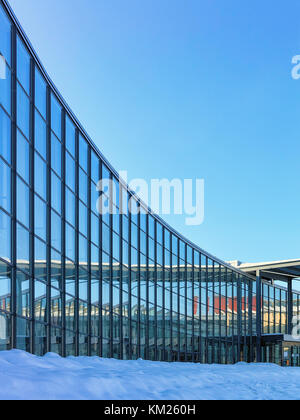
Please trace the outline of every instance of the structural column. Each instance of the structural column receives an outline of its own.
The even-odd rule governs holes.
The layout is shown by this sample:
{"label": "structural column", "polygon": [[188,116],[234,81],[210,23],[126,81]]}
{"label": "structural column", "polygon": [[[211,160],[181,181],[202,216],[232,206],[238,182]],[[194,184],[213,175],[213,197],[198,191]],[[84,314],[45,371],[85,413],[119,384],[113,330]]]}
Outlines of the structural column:
{"label": "structural column", "polygon": [[293,283],[292,279],[288,279],[288,320],[288,334],[291,335],[292,335],[293,325]]}
{"label": "structural column", "polygon": [[262,289],[261,272],[257,270],[256,277],[256,318],[257,340],[256,346],[257,354],[257,362],[260,363],[261,361],[261,349],[262,327]]}

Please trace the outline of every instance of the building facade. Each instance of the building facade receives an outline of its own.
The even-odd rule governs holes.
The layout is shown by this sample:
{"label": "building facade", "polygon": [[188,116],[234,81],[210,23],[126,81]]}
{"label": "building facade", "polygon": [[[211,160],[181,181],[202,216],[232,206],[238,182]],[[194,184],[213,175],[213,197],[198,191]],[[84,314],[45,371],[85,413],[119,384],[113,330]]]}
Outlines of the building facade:
{"label": "building facade", "polygon": [[[282,344],[276,341],[264,346],[263,335],[290,334],[289,300],[291,291],[273,285],[259,276],[255,276],[216,259],[185,239],[151,212],[118,178],[117,174],[94,145],[49,78],[6,0],[0,0],[0,46],[1,62],[5,67],[0,83],[0,350],[15,348],[42,355],[50,351],[63,355],[95,355],[129,360],[140,358],[165,361],[186,361],[206,363],[234,363],[242,360],[248,362],[264,360],[282,363]],[[110,206],[111,214],[101,215],[96,205],[99,201],[98,179],[109,178],[114,186],[114,195],[110,188],[101,195],[101,204]],[[299,313],[299,294],[292,295],[294,313]]]}

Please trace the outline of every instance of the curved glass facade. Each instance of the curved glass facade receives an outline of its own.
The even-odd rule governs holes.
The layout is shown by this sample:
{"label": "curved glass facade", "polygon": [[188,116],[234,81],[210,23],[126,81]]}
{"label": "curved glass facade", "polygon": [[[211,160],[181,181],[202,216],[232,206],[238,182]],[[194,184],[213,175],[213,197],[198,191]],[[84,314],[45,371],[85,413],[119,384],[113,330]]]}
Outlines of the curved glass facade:
{"label": "curved glass facade", "polygon": [[[0,350],[18,348],[40,355],[50,351],[64,355],[94,355],[124,359],[143,359],[170,361],[190,361],[206,363],[230,363],[256,360],[257,328],[257,292],[256,279],[212,257],[180,236],[149,210],[119,182],[117,175],[92,143],[47,76],[6,2],[0,0],[0,51],[5,63],[5,78],[0,81]],[[287,292],[265,284],[262,291],[262,322],[265,333],[285,332],[287,326]],[[101,216],[95,207],[100,198],[96,183],[103,178],[111,178],[117,194],[108,189],[102,198],[102,203],[112,208],[111,214]],[[295,295],[294,300],[298,304],[295,310],[299,313],[299,296]]]}

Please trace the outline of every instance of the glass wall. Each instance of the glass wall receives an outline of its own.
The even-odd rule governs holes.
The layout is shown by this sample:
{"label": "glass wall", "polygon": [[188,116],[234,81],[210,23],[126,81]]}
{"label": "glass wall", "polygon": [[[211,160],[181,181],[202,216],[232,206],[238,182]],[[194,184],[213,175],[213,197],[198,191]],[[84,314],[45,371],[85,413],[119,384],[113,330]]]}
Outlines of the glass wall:
{"label": "glass wall", "polygon": [[[25,42],[1,5],[0,10],[0,52],[6,63],[6,78],[0,82],[0,350],[18,348],[40,355],[50,351],[64,355],[94,355],[124,359],[139,359],[212,363],[232,363],[240,360],[251,361],[250,339],[256,331],[256,313],[255,280],[214,259],[185,241],[144,208],[137,198],[129,193],[82,131],[29,51]],[[270,286],[263,286],[263,317],[264,333],[281,332],[287,325],[287,293]],[[110,181],[100,194],[97,186],[99,178]],[[299,296],[294,295],[294,313],[299,312]]]}

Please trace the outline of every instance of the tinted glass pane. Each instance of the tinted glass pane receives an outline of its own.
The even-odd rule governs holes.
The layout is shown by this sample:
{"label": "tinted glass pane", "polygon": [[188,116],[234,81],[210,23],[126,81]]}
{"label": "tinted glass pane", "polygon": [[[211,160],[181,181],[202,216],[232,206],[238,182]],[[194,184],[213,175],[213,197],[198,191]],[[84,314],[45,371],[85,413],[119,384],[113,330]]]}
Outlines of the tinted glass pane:
{"label": "tinted glass pane", "polygon": [[20,178],[17,177],[17,219],[24,225],[29,228],[29,189]]}
{"label": "tinted glass pane", "polygon": [[67,188],[66,191],[66,219],[68,222],[74,226],[75,226],[75,197],[73,193]]}
{"label": "tinted glass pane", "polygon": [[19,81],[28,94],[29,94],[30,88],[30,57],[22,41],[18,38],[17,39],[17,77]]}
{"label": "tinted glass pane", "polygon": [[61,182],[59,178],[52,172],[51,177],[51,203],[53,208],[59,213],[61,213]]}
{"label": "tinted glass pane", "polygon": [[67,223],[66,226],[66,257],[73,261],[75,260],[75,229],[74,229],[70,226]]}
{"label": "tinted glass pane", "polygon": [[7,16],[1,6],[0,7],[0,52],[5,58],[6,60],[10,65],[11,61],[11,25],[9,20]]}
{"label": "tinted glass pane", "polygon": [[87,207],[83,204],[80,201],[79,206],[79,228],[80,232],[86,236],[87,236]]}
{"label": "tinted glass pane", "polygon": [[4,159],[10,163],[11,158],[11,122],[9,118],[2,109],[1,107],[0,110],[0,154]]}
{"label": "tinted glass pane", "polygon": [[0,103],[6,110],[10,115],[11,113],[11,74],[10,70],[6,67],[5,79],[0,79],[0,87],[1,85],[0,92]]}
{"label": "tinted glass pane", "polygon": [[42,76],[38,70],[36,68],[35,77],[35,105],[38,109],[42,116],[46,119],[46,94],[47,90],[46,88],[46,84]]}
{"label": "tinted glass pane", "polygon": [[53,135],[52,134],[51,141],[51,166],[54,171],[60,176],[61,176],[61,144],[59,140]]}
{"label": "tinted glass pane", "polygon": [[88,150],[88,145],[84,138],[80,135],[79,138],[79,163],[83,170],[84,169],[87,173],[87,168]]}
{"label": "tinted glass pane", "polygon": [[66,120],[66,147],[73,157],[75,157],[75,131],[76,133],[75,127],[67,115]]}
{"label": "tinted glass pane", "polygon": [[36,150],[44,157],[42,158],[46,159],[46,141],[47,135],[46,128],[46,124],[45,122],[38,112],[36,110],[35,115],[35,146]]}
{"label": "tinted glass pane", "polygon": [[58,102],[54,96],[55,95],[51,95],[51,127],[55,134],[60,138],[61,138],[61,108]]}
{"label": "tinted glass pane", "polygon": [[29,99],[24,91],[18,83],[17,90],[17,122],[18,126],[22,131],[27,138],[29,138],[29,113],[30,115],[29,108]]}
{"label": "tinted glass pane", "polygon": [[91,177],[95,184],[97,184],[99,180],[99,160],[96,154],[92,151],[91,154]]}
{"label": "tinted glass pane", "polygon": [[57,214],[52,211],[51,214],[51,243],[53,247],[59,251],[61,250],[61,219]]}
{"label": "tinted glass pane", "polygon": [[22,178],[28,183],[29,183],[29,144],[28,142],[22,134],[18,131],[17,134],[17,171]]}
{"label": "tinted glass pane", "polygon": [[0,210],[0,257],[2,258],[10,261],[11,257],[11,253],[10,246],[11,245],[10,238],[10,217],[7,216],[4,212]]}
{"label": "tinted glass pane", "polygon": [[0,206],[10,213],[10,201],[11,187],[10,189],[11,183],[11,172],[9,167],[5,163],[1,158],[0,161]]}
{"label": "tinted glass pane", "polygon": [[46,204],[36,196],[35,197],[35,234],[45,240],[46,240],[46,210],[47,212]]}
{"label": "tinted glass pane", "polygon": [[18,265],[22,268],[26,270],[28,270],[29,253],[29,232],[17,223],[17,261]]}
{"label": "tinted glass pane", "polygon": [[71,156],[67,153],[66,154],[66,183],[71,190],[75,192],[75,162]]}
{"label": "tinted glass pane", "polygon": [[9,267],[1,262],[0,269],[0,295],[1,297],[0,302],[0,310],[2,309],[7,311],[11,311],[10,304],[11,284],[10,271]]}
{"label": "tinted glass pane", "polygon": [[87,204],[87,177],[85,173],[80,169],[79,172],[79,195],[81,200],[86,204]]}
{"label": "tinted glass pane", "polygon": [[46,164],[36,153],[35,156],[35,190],[40,196],[46,200],[46,185],[47,187],[46,180],[46,173],[47,169]]}

